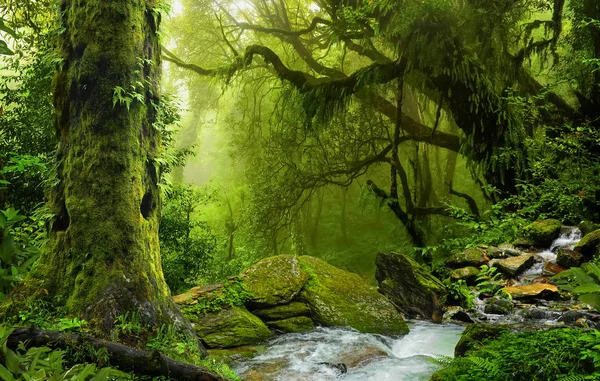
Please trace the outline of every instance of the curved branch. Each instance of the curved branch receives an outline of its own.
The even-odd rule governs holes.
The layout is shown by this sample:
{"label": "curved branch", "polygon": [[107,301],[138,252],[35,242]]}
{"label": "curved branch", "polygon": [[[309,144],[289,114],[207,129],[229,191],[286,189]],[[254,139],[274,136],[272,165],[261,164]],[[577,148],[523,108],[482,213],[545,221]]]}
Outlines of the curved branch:
{"label": "curved branch", "polygon": [[300,36],[312,32],[319,24],[326,25],[331,25],[331,21],[324,19],[320,17],[315,17],[312,21],[310,25],[306,28],[300,30],[294,31],[276,28],[269,28],[251,24],[244,22],[240,22],[234,21],[239,28],[243,30],[251,30],[263,33],[272,34],[278,34],[286,36]]}

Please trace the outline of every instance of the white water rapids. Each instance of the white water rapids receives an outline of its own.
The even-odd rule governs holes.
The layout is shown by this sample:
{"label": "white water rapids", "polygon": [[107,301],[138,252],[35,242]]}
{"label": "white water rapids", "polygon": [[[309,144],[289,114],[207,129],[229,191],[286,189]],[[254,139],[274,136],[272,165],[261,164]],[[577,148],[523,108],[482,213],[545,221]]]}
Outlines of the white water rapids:
{"label": "white water rapids", "polygon": [[[427,322],[418,321],[409,323],[410,333],[398,339],[363,333],[348,329],[332,328],[318,328],[309,332],[297,334],[287,334],[274,339],[267,343],[267,351],[251,359],[246,359],[234,366],[237,373],[245,378],[253,373],[260,375],[260,380],[285,381],[325,381],[329,380],[368,381],[411,381],[428,380],[433,372],[439,367],[429,360],[437,355],[453,356],[454,348],[459,339],[464,327],[450,324],[434,324]],[[379,352],[380,356],[368,356],[357,364],[352,365],[352,358],[356,359],[357,355],[366,351]],[[346,374],[342,374],[332,367],[322,363],[338,364],[345,363],[349,365]]]}

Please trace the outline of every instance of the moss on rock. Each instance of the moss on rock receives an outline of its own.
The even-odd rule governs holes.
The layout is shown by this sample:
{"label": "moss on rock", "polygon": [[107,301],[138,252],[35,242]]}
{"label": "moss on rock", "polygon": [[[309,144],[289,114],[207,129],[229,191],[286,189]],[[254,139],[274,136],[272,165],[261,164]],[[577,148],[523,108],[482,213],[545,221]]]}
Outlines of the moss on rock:
{"label": "moss on rock", "polygon": [[276,305],[288,303],[298,294],[308,279],[309,274],[301,268],[300,264],[297,257],[293,255],[280,255],[272,257],[266,258],[260,261],[247,270],[244,276],[246,285],[253,297],[247,301],[247,306],[255,308],[268,307]]}
{"label": "moss on rock", "polygon": [[557,238],[560,232],[562,226],[561,222],[555,219],[548,219],[536,221],[526,226],[522,230],[522,236],[518,243],[521,246],[533,246],[543,248],[550,246],[553,240]]}
{"label": "moss on rock", "polygon": [[243,308],[232,306],[216,312],[212,312],[195,316],[186,315],[191,322],[195,331],[210,348],[223,348],[254,344],[261,342],[272,336],[271,332],[261,320]]}
{"label": "moss on rock", "polygon": [[273,330],[289,333],[297,333],[309,331],[314,328],[314,324],[312,320],[308,317],[304,316],[300,316],[279,320],[266,322],[267,326]]}
{"label": "moss on rock", "polygon": [[455,357],[463,357],[468,351],[479,347],[486,340],[493,340],[510,331],[508,329],[490,324],[477,323],[467,326],[455,348],[455,352],[454,353]]}
{"label": "moss on rock", "polygon": [[408,333],[408,328],[402,316],[387,299],[358,275],[337,268],[319,259],[308,256],[301,256],[299,262],[311,269],[314,279],[306,284],[300,293],[299,298],[307,303],[310,307],[315,321],[326,326],[348,326],[363,332],[382,334],[394,336]]}
{"label": "moss on rock", "polygon": [[251,312],[263,320],[278,320],[301,316],[309,316],[311,312],[309,306],[301,302],[294,301],[288,304],[280,305],[271,308],[255,310]]}
{"label": "moss on rock", "polygon": [[600,254],[600,229],[599,229],[587,234],[575,245],[574,250],[580,253],[585,257],[589,259]]}
{"label": "moss on rock", "polygon": [[480,272],[480,270],[473,266],[468,266],[466,267],[452,270],[449,275],[453,281],[464,280],[470,285],[474,284],[474,283]]}
{"label": "moss on rock", "polygon": [[479,247],[474,247],[466,250],[460,253],[453,255],[446,260],[445,263],[447,267],[455,269],[469,266],[478,267],[487,263],[488,263],[489,259],[486,255],[485,250]]}

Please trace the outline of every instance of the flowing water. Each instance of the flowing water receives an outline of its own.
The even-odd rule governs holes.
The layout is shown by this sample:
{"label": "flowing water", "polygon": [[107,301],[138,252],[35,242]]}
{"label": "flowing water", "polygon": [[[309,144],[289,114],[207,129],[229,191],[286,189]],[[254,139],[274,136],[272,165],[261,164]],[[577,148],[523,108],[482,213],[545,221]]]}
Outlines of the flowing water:
{"label": "flowing water", "polygon": [[[402,381],[411,381],[428,380],[438,366],[429,360],[439,355],[453,356],[454,348],[459,339],[464,327],[458,325],[444,324],[443,325],[420,321],[409,323],[410,333],[398,339],[377,335],[360,333],[354,330],[337,328],[318,328],[309,332],[297,334],[286,334],[270,341],[265,352],[251,359],[246,359],[234,366],[237,373],[246,379],[252,379],[253,373],[260,376],[255,379],[279,381],[320,381],[340,379],[351,381],[383,381],[387,380]],[[347,373],[343,373],[331,364],[347,364]]]}

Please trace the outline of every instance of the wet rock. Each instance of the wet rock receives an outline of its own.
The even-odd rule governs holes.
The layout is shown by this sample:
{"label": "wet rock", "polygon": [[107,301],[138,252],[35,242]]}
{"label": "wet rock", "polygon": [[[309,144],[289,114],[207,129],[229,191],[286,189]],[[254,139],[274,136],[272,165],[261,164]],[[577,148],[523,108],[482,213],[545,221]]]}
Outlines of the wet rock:
{"label": "wet rock", "polygon": [[494,260],[491,265],[497,268],[501,272],[511,277],[513,277],[521,273],[532,266],[534,262],[534,255],[528,254],[530,255],[525,255],[503,259]]}
{"label": "wet rock", "polygon": [[309,306],[304,303],[293,301],[293,302],[265,309],[253,310],[252,313],[257,316],[263,320],[280,320],[289,318],[293,317],[304,316],[310,316],[310,310]]}
{"label": "wet rock", "polygon": [[266,323],[269,328],[273,330],[288,333],[297,333],[309,331],[314,329],[314,324],[312,320],[308,317],[304,316],[300,316],[296,317],[291,317],[286,319],[271,321],[267,321]]}
{"label": "wet rock", "polygon": [[463,307],[457,306],[449,306],[443,316],[443,321],[458,321],[466,323],[474,323],[474,321],[468,313],[464,311]]}
{"label": "wet rock", "polygon": [[342,363],[337,363],[337,364],[326,362],[320,362],[319,365],[324,365],[334,370],[337,375],[338,377],[347,373],[347,368],[346,364]]}
{"label": "wet rock", "polygon": [[590,259],[599,254],[600,254],[600,229],[599,229],[587,234],[575,245],[574,250],[582,254],[586,259]]}
{"label": "wet rock", "polygon": [[582,235],[584,236],[596,230],[600,229],[600,224],[592,223],[594,222],[587,220],[583,220],[585,221],[580,222],[577,227],[580,229]]}
{"label": "wet rock", "polygon": [[545,284],[550,282],[551,278],[550,276],[543,276],[541,277],[536,278],[532,280],[531,279],[531,284]]}
{"label": "wet rock", "polygon": [[574,250],[570,250],[565,248],[559,248],[556,253],[556,263],[564,268],[579,267],[584,262],[584,258],[582,254]]}
{"label": "wet rock", "polygon": [[452,270],[449,275],[453,281],[463,280],[470,285],[474,285],[476,279],[480,272],[478,268],[471,266],[466,267]]}
{"label": "wet rock", "polygon": [[339,361],[347,365],[348,368],[354,368],[360,366],[364,366],[370,363],[381,359],[390,357],[386,351],[382,349],[375,346],[366,346],[364,347],[356,348],[348,351],[342,352],[339,356]]}
{"label": "wet rock", "polygon": [[503,244],[498,247],[498,249],[505,257],[512,256],[519,256],[524,254],[526,253],[511,244]]}
{"label": "wet rock", "polygon": [[298,259],[311,275],[299,295],[299,299],[310,306],[313,320],[318,323],[328,326],[346,326],[351,327],[361,332],[381,334],[392,336],[402,335],[408,333],[408,328],[402,316],[385,296],[381,294],[358,275],[336,268],[317,258],[307,256],[303,256]]}
{"label": "wet rock", "polygon": [[510,300],[504,299],[490,299],[487,303],[484,309],[485,313],[489,314],[508,315],[512,313],[514,309],[514,305]]}
{"label": "wet rock", "polygon": [[533,284],[529,285],[506,287],[502,289],[506,293],[510,294],[513,299],[525,299],[529,298],[546,299],[554,299],[559,297],[558,290],[556,286],[549,284]]}
{"label": "wet rock", "polygon": [[455,269],[471,266],[475,267],[479,267],[484,264],[488,263],[489,259],[485,254],[484,248],[477,247],[473,247],[468,249],[461,253],[453,255],[446,260],[445,263],[447,267]]}
{"label": "wet rock", "polygon": [[576,321],[582,318],[587,318],[586,314],[582,311],[575,311],[571,310],[563,313],[558,319],[559,322],[563,322],[566,324],[571,325],[575,325]]}
{"label": "wet rock", "polygon": [[475,348],[482,344],[486,340],[492,340],[497,338],[503,334],[509,332],[508,329],[490,324],[481,323],[478,323],[467,326],[455,348],[454,355],[456,357],[462,357],[471,349]]}
{"label": "wet rock", "polygon": [[532,246],[540,248],[545,248],[550,246],[553,240],[559,236],[562,224],[561,222],[555,219],[548,219],[536,221],[526,226],[522,230],[522,239],[519,243],[520,246]]}
{"label": "wet rock", "polygon": [[264,353],[268,347],[262,345],[260,346],[243,346],[224,349],[211,349],[207,350],[208,354],[213,358],[226,362],[231,362],[240,360],[244,358],[252,358],[259,354]]}
{"label": "wet rock", "polygon": [[210,348],[221,348],[234,347],[253,344],[261,342],[272,336],[271,332],[261,320],[243,308],[232,306],[216,312],[201,313],[195,317],[187,313],[186,316],[190,321],[195,331]]}
{"label": "wet rock", "polygon": [[260,261],[248,269],[243,275],[246,286],[253,296],[246,304],[248,307],[255,308],[267,307],[290,302],[300,291],[306,282],[309,276],[307,272],[302,269],[297,257],[293,255],[279,255],[272,257],[266,258]]}
{"label": "wet rock", "polygon": [[533,308],[529,308],[518,311],[518,315],[527,320],[542,320],[555,319],[559,314],[559,313],[541,309]]}
{"label": "wet rock", "polygon": [[431,319],[435,322],[441,322],[443,305],[447,292],[446,288],[443,283],[414,261],[405,255],[390,253],[379,253],[376,258],[376,272],[375,276],[379,283],[379,291],[389,299],[397,309],[409,315]]}
{"label": "wet rock", "polygon": [[546,262],[543,267],[542,271],[542,275],[547,276],[552,276],[566,270],[566,268],[560,265],[550,262]]}

